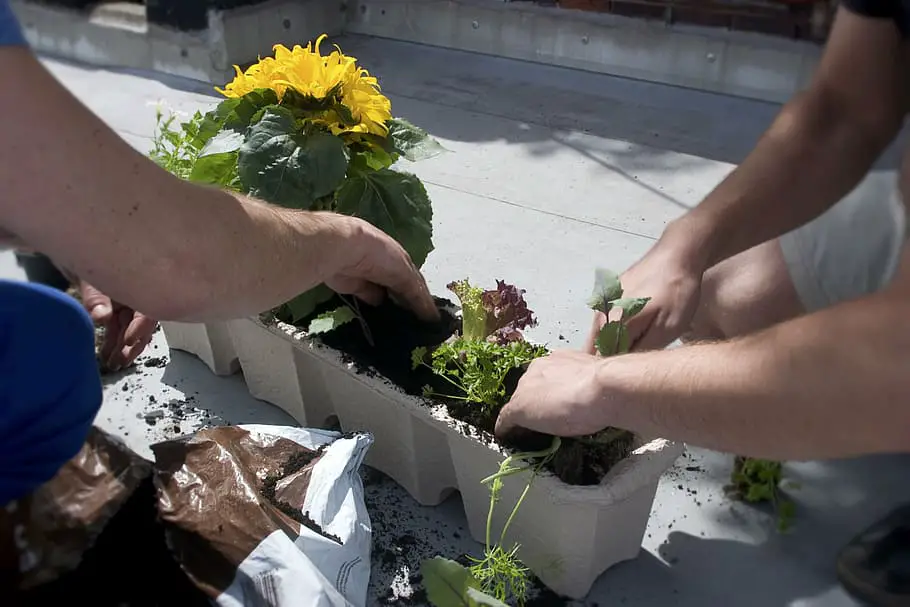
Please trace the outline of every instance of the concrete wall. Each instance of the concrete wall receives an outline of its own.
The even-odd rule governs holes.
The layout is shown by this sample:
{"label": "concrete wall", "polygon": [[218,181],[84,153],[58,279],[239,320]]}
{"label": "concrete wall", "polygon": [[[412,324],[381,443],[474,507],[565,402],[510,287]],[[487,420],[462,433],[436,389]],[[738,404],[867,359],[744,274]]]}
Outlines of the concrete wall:
{"label": "concrete wall", "polygon": [[778,102],[786,100],[806,84],[817,63],[821,48],[816,44],[751,33],[682,25],[669,26],[659,22],[495,0],[355,0],[347,28],[351,32],[496,55],[729,94]]}
{"label": "concrete wall", "polygon": [[233,75],[232,65],[255,61],[258,56],[271,53],[273,45],[280,42],[290,44],[315,38],[322,33],[337,35],[344,31],[345,17],[343,0],[271,0],[252,6],[209,12],[207,29],[195,32],[183,32],[147,23],[142,6],[129,3],[103,5],[90,14],[18,0],[11,0],[11,4],[21,21],[29,41],[36,50],[50,55],[96,65],[112,65],[138,69],[146,69],[212,83],[223,83]]}
{"label": "concrete wall", "polygon": [[244,64],[270,52],[275,42],[290,44],[310,40],[324,32],[333,35],[348,32],[507,57],[776,102],[785,101],[806,84],[819,58],[820,45],[758,34],[684,25],[667,25],[660,22],[496,0],[271,0],[250,6],[208,12],[208,28],[195,32],[181,32],[145,22],[143,6],[127,3],[104,4],[92,14],[34,4],[25,0],[11,0],[14,9],[21,17],[29,40],[40,52],[97,65],[113,65],[147,69],[219,84],[232,76],[232,64]]}

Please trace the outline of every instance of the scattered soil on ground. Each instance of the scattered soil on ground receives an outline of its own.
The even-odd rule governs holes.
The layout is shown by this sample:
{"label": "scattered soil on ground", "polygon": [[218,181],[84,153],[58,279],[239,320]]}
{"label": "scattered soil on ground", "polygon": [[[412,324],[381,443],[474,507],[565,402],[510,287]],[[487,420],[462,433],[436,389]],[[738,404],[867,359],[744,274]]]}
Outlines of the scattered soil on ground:
{"label": "scattered soil on ground", "polygon": [[[399,607],[431,607],[419,571],[422,560],[440,556],[452,559],[464,565],[470,565],[464,552],[467,548],[475,557],[480,556],[483,547],[469,539],[468,531],[460,526],[430,525],[431,517],[423,512],[433,511],[431,507],[403,505],[401,499],[404,491],[385,475],[365,465],[361,471],[363,477],[365,501],[370,514],[373,531],[371,587],[370,604],[387,605]],[[553,593],[535,579],[526,607],[561,607],[576,604]]]}

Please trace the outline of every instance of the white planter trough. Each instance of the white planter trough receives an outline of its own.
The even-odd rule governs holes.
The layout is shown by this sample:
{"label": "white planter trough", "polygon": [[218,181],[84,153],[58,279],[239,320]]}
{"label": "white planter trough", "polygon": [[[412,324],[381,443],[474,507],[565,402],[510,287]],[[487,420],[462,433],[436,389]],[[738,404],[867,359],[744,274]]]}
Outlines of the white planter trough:
{"label": "white planter trough", "polygon": [[[230,323],[231,337],[252,394],[279,406],[302,423],[312,427],[336,416],[345,431],[368,430],[376,437],[366,463],[386,473],[407,490],[420,504],[438,505],[454,489],[460,491],[472,537],[484,543],[490,491],[480,480],[496,472],[504,456],[496,444],[487,444],[460,429],[465,425],[449,417],[443,404],[434,406],[405,393],[377,374],[357,373],[339,352],[308,340],[304,331],[283,323],[267,324],[249,319]],[[682,453],[683,445],[660,439],[639,441],[631,456],[616,465],[598,486],[570,486],[549,473],[538,476],[510,528],[506,541],[521,543],[520,558],[551,590],[572,599],[584,598],[599,575],[615,564],[638,556],[660,477]],[[494,541],[528,480],[524,474],[506,478],[493,523]]]}
{"label": "white planter trough", "polygon": [[227,322],[205,323],[162,322],[161,325],[169,348],[187,352],[202,360],[216,375],[223,376],[232,375],[240,369],[238,358],[234,348]]}

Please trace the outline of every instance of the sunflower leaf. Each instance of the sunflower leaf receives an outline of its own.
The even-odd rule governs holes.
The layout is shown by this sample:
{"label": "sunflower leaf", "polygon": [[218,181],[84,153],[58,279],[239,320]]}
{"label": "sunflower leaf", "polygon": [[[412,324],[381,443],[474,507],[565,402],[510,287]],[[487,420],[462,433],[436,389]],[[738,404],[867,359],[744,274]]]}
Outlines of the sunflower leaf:
{"label": "sunflower leaf", "polygon": [[447,151],[443,146],[426,131],[401,118],[394,118],[388,123],[389,133],[389,138],[392,142],[396,151],[408,160],[412,162],[429,159]]}
{"label": "sunflower leaf", "polygon": [[272,107],[266,109],[260,121],[249,128],[246,140],[239,150],[238,166],[240,179],[247,192],[268,202],[289,208],[309,209],[316,200],[333,192],[344,180],[348,164],[343,143],[339,138],[324,132],[299,133],[296,128],[294,116],[290,111],[280,107]]}
{"label": "sunflower leaf", "polygon": [[432,208],[430,199],[421,181],[415,175],[386,169],[372,172],[359,173],[346,179],[336,193],[336,212],[358,217],[367,221],[391,236],[408,252],[415,265],[420,267],[433,249],[432,236]]}

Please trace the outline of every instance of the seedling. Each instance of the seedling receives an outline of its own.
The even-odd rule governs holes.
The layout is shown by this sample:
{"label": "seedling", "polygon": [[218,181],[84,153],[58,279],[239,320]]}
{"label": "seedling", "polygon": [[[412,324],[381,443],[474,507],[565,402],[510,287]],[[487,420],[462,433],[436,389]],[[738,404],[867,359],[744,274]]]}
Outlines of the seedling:
{"label": "seedling", "polygon": [[791,500],[787,499],[781,490],[781,484],[783,480],[783,466],[781,462],[736,456],[731,477],[731,485],[725,488],[731,497],[750,503],[770,503],[776,513],[778,531],[785,532],[791,529],[795,515],[795,505]]}
{"label": "seedling", "polygon": [[370,346],[375,346],[370,329],[361,311],[359,301],[355,298],[349,298],[339,295],[339,297],[346,305],[321,314],[312,320],[308,326],[307,333],[312,336],[330,332],[356,319],[360,325],[366,340]]}
{"label": "seedling", "polygon": [[454,393],[438,393],[428,386],[424,389],[424,396],[472,402],[484,407],[486,413],[494,417],[507,398],[505,381],[510,372],[522,368],[536,358],[546,355],[546,347],[532,345],[523,339],[522,330],[536,326],[537,322],[523,297],[525,291],[498,279],[496,289],[487,291],[473,286],[466,279],[448,284],[449,289],[457,295],[462,305],[462,332],[459,338],[440,345],[428,355],[427,348],[416,348],[412,354],[412,367],[425,366],[454,387]]}
{"label": "seedling", "polygon": [[[454,393],[440,394],[428,386],[424,395],[469,402],[484,408],[484,413],[494,419],[508,398],[505,382],[509,374],[524,367],[536,358],[546,355],[546,348],[532,345],[523,339],[522,330],[536,325],[536,319],[524,300],[524,291],[499,279],[495,290],[485,291],[464,280],[447,285],[462,303],[462,331],[459,337],[438,347],[429,354],[425,348],[416,348],[412,354],[412,367],[425,366],[451,385]],[[467,569],[453,561],[437,559],[424,563],[424,576],[432,578],[426,583],[430,600],[438,607],[461,605],[497,605],[510,598],[523,606],[529,590],[529,571],[518,559],[519,545],[504,547],[506,534],[537,475],[559,449],[561,441],[555,437],[550,448],[543,451],[513,454],[503,460],[498,472],[482,481],[490,487],[490,501],[483,558],[468,557],[473,564]],[[492,541],[492,524],[496,504],[500,501],[504,478],[529,470],[531,475],[504,526],[496,543]]]}
{"label": "seedling", "polygon": [[[595,341],[595,347],[599,355],[603,357],[620,355],[630,352],[631,340],[627,324],[629,320],[641,312],[650,300],[650,298],[623,298],[624,292],[619,275],[607,269],[598,268],[595,272],[595,285],[588,303],[592,310],[602,312],[607,318]],[[612,428],[608,428],[596,434],[584,437],[580,437],[576,440],[584,445],[605,445],[617,440],[625,439],[629,435],[628,431]],[[609,318],[615,309],[620,311],[619,317],[612,320]]]}
{"label": "seedling", "polygon": [[[511,598],[520,606],[527,602],[529,589],[529,572],[517,557],[520,545],[515,543],[509,550],[504,549],[506,534],[538,474],[558,450],[562,441],[556,436],[550,447],[543,451],[512,454],[503,460],[497,473],[480,481],[490,487],[491,497],[486,526],[484,558],[480,559],[468,557],[474,564],[467,568],[454,561],[437,557],[422,563],[422,573],[430,602],[437,607],[505,605],[505,601]],[[530,478],[504,525],[497,543],[492,543],[492,523],[496,504],[500,499],[504,478],[530,470]]]}

